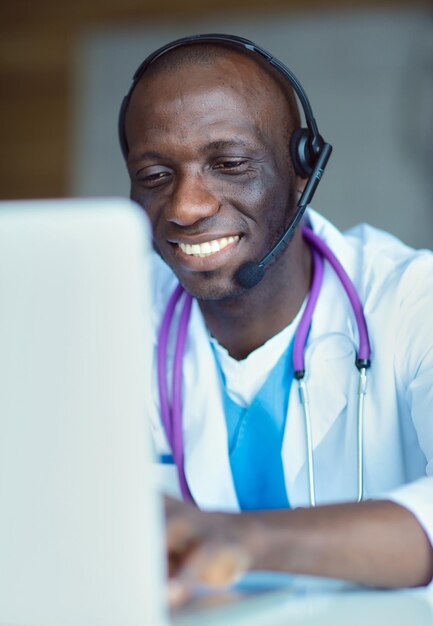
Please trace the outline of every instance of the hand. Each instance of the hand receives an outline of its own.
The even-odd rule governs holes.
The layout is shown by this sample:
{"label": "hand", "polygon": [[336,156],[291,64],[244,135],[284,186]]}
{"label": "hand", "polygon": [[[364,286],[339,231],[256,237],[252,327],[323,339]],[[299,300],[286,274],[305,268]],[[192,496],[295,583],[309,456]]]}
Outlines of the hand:
{"label": "hand", "polygon": [[198,583],[223,586],[234,582],[238,576],[252,569],[280,571],[350,580],[364,585],[383,587],[409,587],[430,584],[433,576],[433,549],[424,529],[412,513],[400,505],[390,501],[381,500],[323,505],[316,508],[246,512],[240,514],[204,512],[191,505],[166,499],[167,528],[167,548],[170,580],[169,589],[169,601],[174,605],[186,599]]}
{"label": "hand", "polygon": [[197,584],[203,584],[215,586],[225,586],[232,583],[250,568],[253,559],[252,544],[248,542],[248,524],[242,515],[201,511],[193,505],[166,498],[165,502],[167,551],[169,580],[168,591],[170,606],[179,605],[189,598]]}

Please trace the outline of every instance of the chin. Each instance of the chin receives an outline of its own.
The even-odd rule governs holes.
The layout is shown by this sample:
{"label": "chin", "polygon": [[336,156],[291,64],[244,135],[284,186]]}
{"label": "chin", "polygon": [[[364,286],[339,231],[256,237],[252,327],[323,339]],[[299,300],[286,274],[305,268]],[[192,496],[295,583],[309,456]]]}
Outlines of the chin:
{"label": "chin", "polygon": [[203,273],[200,280],[188,280],[181,276],[178,277],[184,289],[190,293],[194,297],[199,300],[206,301],[214,301],[234,298],[243,294],[246,290],[237,284],[234,278],[231,279],[217,280],[210,274]]}

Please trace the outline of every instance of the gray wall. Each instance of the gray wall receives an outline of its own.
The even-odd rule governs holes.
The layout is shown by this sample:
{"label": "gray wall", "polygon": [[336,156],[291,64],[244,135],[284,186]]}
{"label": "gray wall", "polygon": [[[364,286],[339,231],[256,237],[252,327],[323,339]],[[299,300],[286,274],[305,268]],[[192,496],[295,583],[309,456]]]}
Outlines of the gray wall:
{"label": "gray wall", "polygon": [[362,221],[387,229],[412,245],[433,248],[433,13],[418,9],[413,11],[337,12],[304,17],[286,13],[226,19],[222,16],[184,24],[162,23],[86,33],[76,54],[76,78],[74,88],[74,129],[75,147],[71,163],[71,195],[128,195],[128,181],[117,143],[116,131],[118,107],[130,84],[132,74],[143,58],[155,48],[174,38],[197,32],[227,32],[246,36],[267,48],[288,64],[302,82],[310,99],[321,132],[334,147],[334,154],[312,205],[344,229]]}

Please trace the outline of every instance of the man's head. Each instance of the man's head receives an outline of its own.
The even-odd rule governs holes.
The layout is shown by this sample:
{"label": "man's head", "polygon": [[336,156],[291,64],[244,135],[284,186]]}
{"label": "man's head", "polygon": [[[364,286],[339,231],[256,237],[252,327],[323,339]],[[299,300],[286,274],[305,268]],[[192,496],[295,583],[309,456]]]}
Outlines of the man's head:
{"label": "man's head", "polygon": [[128,147],[128,167],[131,179],[131,197],[144,207],[152,222],[155,247],[190,292],[202,299],[232,296],[241,291],[233,276],[243,263],[266,254],[287,226],[296,204],[296,195],[301,183],[295,174],[289,151],[290,136],[299,126],[299,114],[291,88],[279,73],[255,55],[221,44],[194,44],[170,51],[150,65],[136,86],[130,98],[125,121],[125,134]]}

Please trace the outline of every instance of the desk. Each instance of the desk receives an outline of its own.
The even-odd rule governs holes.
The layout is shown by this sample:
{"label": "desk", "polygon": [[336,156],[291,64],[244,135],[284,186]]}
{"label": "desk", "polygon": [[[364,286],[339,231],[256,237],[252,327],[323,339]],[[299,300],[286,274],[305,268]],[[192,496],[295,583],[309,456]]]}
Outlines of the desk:
{"label": "desk", "polygon": [[289,587],[276,591],[263,593],[256,596],[232,601],[232,603],[207,608],[204,614],[202,608],[188,609],[172,618],[175,626],[223,626],[384,626],[433,626],[433,592],[424,589],[379,591],[345,586],[338,588],[326,584],[322,587],[318,584],[313,584],[311,588],[302,591],[299,586],[294,590]]}

